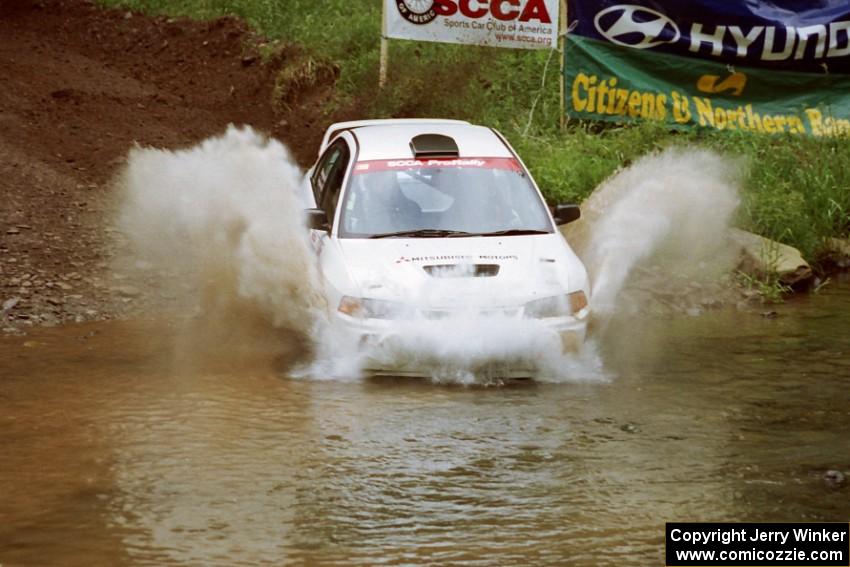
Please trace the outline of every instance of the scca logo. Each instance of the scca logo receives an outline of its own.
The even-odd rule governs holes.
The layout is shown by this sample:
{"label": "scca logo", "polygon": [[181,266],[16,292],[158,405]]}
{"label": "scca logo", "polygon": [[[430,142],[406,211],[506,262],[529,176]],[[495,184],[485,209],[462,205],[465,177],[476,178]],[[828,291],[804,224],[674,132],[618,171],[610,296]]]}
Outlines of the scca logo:
{"label": "scca logo", "polygon": [[462,16],[473,19],[478,19],[491,15],[495,20],[508,21],[517,20],[521,22],[536,21],[540,23],[549,24],[552,20],[544,0],[528,0],[523,4],[520,0],[396,0],[396,5],[401,16],[413,24],[422,25],[430,23],[438,16],[453,16],[459,12]]}
{"label": "scca logo", "polygon": [[435,0],[397,0],[396,4],[400,14],[407,20],[412,23],[419,25],[430,23],[436,18],[437,13],[434,7]]}
{"label": "scca logo", "polygon": [[674,21],[662,13],[643,6],[633,5],[618,5],[604,9],[597,14],[594,23],[599,33],[614,44],[640,49],[647,49],[666,43],[674,43],[680,39],[681,33]]}

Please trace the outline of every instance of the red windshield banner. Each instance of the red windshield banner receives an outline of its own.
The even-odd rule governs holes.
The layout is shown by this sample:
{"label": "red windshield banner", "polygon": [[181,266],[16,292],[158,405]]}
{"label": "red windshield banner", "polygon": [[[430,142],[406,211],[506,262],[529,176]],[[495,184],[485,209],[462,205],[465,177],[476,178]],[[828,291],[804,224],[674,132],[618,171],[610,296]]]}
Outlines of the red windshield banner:
{"label": "red windshield banner", "polygon": [[399,171],[434,168],[461,168],[496,169],[520,172],[521,168],[519,162],[513,158],[438,158],[421,160],[413,159],[379,160],[360,161],[355,164],[353,174],[359,174],[383,171]]}

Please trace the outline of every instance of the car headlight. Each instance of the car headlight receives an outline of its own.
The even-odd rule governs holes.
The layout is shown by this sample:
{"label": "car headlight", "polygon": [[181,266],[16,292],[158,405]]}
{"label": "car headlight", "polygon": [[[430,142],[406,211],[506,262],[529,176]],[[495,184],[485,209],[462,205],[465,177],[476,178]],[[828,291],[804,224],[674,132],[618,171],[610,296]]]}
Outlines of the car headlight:
{"label": "car headlight", "polygon": [[355,318],[392,319],[412,318],[413,313],[412,309],[408,306],[401,303],[389,301],[364,298],[358,298],[347,296],[343,296],[338,307],[338,311]]}
{"label": "car headlight", "polygon": [[547,297],[530,302],[525,305],[524,313],[526,317],[539,319],[563,317],[576,314],[586,308],[588,304],[587,299],[583,291],[580,290],[566,295]]}

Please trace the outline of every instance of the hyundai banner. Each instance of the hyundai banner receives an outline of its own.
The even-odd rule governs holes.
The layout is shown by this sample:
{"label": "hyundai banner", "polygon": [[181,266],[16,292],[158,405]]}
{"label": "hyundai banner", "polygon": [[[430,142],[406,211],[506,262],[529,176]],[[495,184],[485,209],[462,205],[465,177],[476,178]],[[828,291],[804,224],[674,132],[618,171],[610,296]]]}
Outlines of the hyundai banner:
{"label": "hyundai banner", "polygon": [[760,0],[691,0],[687,3],[671,0],[632,0],[628,5],[614,0],[568,0],[568,18],[571,31],[567,38],[565,53],[565,109],[572,118],[621,121],[640,119],[664,120],[672,124],[764,133],[810,134],[817,137],[850,135],[850,4],[845,0],[767,2]]}
{"label": "hyundai banner", "polygon": [[558,48],[559,0],[384,0],[384,36],[390,38],[468,44],[497,47],[540,49]]}

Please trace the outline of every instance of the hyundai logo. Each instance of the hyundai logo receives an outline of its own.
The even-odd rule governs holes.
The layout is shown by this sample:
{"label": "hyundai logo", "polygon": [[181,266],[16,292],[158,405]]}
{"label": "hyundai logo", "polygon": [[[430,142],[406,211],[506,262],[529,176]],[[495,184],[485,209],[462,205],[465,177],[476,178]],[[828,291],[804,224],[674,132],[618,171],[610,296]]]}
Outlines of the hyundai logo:
{"label": "hyundai logo", "polygon": [[620,45],[640,49],[648,49],[666,43],[674,43],[680,39],[681,33],[674,21],[664,14],[649,8],[637,5],[615,5],[598,12],[594,21],[595,27],[602,36],[611,42]]}

